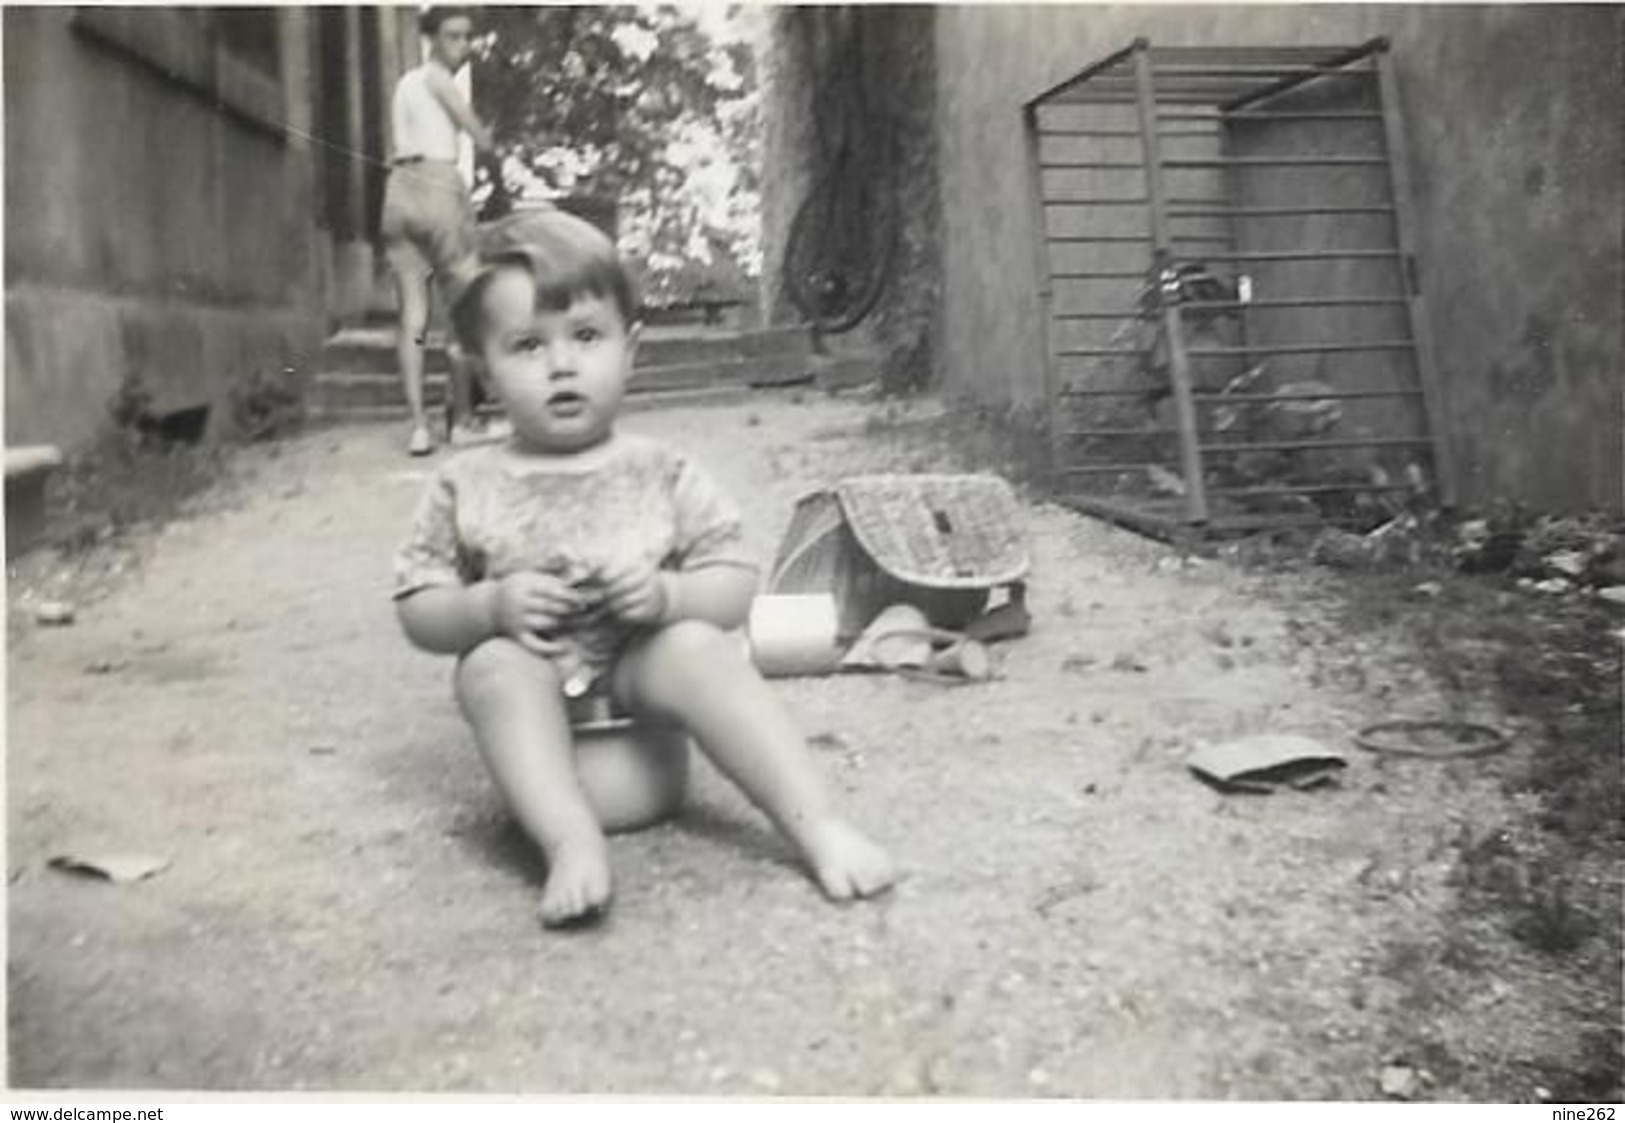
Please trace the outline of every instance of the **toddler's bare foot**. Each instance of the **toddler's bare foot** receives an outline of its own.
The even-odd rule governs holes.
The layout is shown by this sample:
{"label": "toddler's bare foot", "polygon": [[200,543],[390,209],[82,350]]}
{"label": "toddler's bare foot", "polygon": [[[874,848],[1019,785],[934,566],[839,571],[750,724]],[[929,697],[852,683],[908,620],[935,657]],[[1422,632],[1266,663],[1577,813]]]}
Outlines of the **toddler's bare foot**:
{"label": "toddler's bare foot", "polygon": [[607,850],[602,838],[564,844],[551,856],[539,914],[544,927],[560,927],[591,921],[602,913],[611,896],[611,881]]}
{"label": "toddler's bare foot", "polygon": [[831,819],[812,828],[803,836],[802,849],[823,892],[834,901],[875,895],[890,887],[896,877],[892,864],[885,851],[842,819]]}

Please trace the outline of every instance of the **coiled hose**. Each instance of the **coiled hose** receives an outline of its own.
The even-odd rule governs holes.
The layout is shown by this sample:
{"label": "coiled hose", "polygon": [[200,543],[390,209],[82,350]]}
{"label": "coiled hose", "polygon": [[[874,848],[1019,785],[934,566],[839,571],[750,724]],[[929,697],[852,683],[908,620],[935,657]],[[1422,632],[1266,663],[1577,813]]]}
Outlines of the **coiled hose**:
{"label": "coiled hose", "polygon": [[814,88],[812,115],[819,160],[808,192],[795,214],[787,236],[782,275],[787,297],[804,318],[821,333],[836,334],[851,330],[872,312],[889,281],[898,235],[898,204],[893,179],[894,148],[893,117],[883,98],[873,96],[867,81],[874,68],[866,57],[862,16],[850,6],[801,9],[807,28]]}

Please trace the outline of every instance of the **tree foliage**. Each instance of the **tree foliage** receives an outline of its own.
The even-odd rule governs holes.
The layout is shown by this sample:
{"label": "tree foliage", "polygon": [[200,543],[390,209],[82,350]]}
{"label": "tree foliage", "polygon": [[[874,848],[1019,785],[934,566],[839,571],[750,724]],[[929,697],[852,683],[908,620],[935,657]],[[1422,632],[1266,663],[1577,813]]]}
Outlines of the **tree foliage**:
{"label": "tree foliage", "polygon": [[618,204],[623,247],[646,263],[646,284],[656,296],[682,296],[681,288],[722,256],[751,270],[759,256],[755,75],[750,47],[736,20],[670,6],[489,7],[481,12],[479,48],[473,61],[477,108],[492,123],[509,186],[545,193],[588,193],[610,197]]}

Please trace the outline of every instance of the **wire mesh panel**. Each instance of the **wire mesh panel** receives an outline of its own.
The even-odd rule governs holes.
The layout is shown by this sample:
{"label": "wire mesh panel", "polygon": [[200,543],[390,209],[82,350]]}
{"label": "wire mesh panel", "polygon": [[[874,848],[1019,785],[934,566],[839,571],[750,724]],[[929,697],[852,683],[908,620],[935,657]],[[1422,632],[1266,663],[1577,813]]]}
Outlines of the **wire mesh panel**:
{"label": "wire mesh panel", "polygon": [[1452,504],[1454,481],[1429,421],[1438,411],[1431,355],[1412,256],[1403,145],[1384,40],[1350,48],[1159,48],[1142,39],[1046,92],[1024,107],[1035,205],[1042,220],[1037,266],[1047,317],[1052,464],[1057,492],[1075,504],[1154,532],[1190,527],[1227,530],[1309,521],[1374,522],[1422,496]]}

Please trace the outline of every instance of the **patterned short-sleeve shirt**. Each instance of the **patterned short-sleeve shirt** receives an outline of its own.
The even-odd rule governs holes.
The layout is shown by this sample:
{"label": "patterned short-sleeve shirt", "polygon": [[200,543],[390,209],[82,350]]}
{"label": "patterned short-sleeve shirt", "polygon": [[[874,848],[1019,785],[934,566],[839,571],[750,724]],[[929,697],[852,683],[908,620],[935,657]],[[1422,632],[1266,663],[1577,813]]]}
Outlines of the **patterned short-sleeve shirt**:
{"label": "patterned short-sleeve shirt", "polygon": [[[681,572],[718,564],[756,569],[745,548],[738,510],[703,469],[677,450],[644,437],[618,433],[602,446],[570,457],[547,457],[526,453],[509,442],[470,449],[448,460],[437,470],[418,505],[411,535],[394,560],[394,595],[398,599],[428,587],[498,580],[521,571],[542,571],[572,580],[600,569],[641,561]],[[581,626],[574,635],[587,662],[599,671],[612,660],[631,632],[623,624],[601,621]]]}

